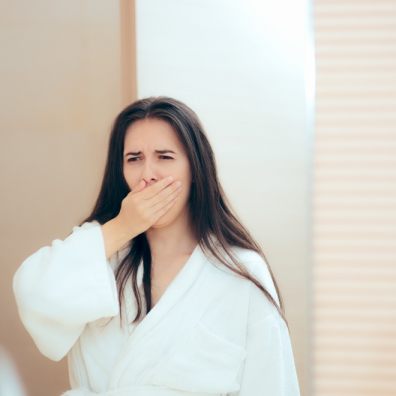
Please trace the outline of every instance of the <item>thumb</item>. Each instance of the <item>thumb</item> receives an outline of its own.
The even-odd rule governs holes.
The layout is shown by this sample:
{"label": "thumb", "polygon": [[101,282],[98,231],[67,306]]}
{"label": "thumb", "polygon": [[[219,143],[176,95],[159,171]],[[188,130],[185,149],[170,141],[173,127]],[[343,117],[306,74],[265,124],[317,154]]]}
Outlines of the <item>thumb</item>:
{"label": "thumb", "polygon": [[136,186],[133,190],[134,192],[138,192],[143,190],[145,188],[146,184],[146,182],[142,179]]}

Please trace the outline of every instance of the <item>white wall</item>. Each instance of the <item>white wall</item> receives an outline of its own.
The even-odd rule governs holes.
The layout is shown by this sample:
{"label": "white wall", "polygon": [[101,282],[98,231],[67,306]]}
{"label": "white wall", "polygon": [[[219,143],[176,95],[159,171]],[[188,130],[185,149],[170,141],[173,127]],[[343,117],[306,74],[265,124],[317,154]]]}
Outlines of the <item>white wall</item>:
{"label": "white wall", "polygon": [[139,98],[154,95],[169,95],[186,102],[200,116],[215,150],[221,181],[237,213],[261,244],[268,258],[284,297],[287,315],[291,328],[293,345],[303,395],[307,393],[309,374],[309,307],[311,259],[309,255],[310,247],[310,202],[313,90],[314,75],[311,31],[310,4],[305,0],[256,1],[252,0],[184,1],[136,0],[137,92]]}

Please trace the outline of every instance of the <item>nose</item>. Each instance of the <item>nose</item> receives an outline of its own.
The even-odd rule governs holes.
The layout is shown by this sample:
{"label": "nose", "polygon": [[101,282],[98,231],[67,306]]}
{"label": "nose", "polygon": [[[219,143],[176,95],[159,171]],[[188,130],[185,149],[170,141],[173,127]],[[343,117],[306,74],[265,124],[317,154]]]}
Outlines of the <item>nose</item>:
{"label": "nose", "polygon": [[156,179],[150,179],[150,180],[146,178],[143,178],[144,182],[145,180],[146,186],[148,186],[156,182]]}
{"label": "nose", "polygon": [[152,165],[149,160],[145,159],[144,164],[142,170],[141,179],[145,180],[146,186],[155,183],[158,179],[158,177],[155,170],[154,170]]}

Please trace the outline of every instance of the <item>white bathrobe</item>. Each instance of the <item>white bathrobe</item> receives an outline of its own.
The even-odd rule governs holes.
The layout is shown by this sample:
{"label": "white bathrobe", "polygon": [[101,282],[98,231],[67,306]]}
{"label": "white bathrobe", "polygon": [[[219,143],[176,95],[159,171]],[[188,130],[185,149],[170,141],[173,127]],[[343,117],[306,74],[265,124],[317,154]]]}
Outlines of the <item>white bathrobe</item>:
{"label": "white bathrobe", "polygon": [[[55,239],[50,246],[44,246],[24,260],[14,275],[13,288],[21,321],[31,336],[40,352],[53,361],[58,361],[67,356],[71,389],[62,394],[66,396],[100,395],[113,396],[173,396],[182,395],[205,396],[213,395],[246,396],[299,396],[300,392],[290,337],[286,326],[276,310],[253,283],[236,275],[213,259],[209,259],[198,245],[151,311],[136,325],[126,324],[136,315],[136,304],[129,278],[124,295],[123,316],[124,328],[120,327],[119,305],[114,270],[128,249],[127,244],[108,260],[105,254],[104,240],[100,224],[96,221],[73,227],[73,233],[63,240]],[[233,248],[248,270],[256,276],[279,303],[278,297],[264,260],[254,251],[238,248]],[[142,290],[142,264],[138,272],[138,286]]]}

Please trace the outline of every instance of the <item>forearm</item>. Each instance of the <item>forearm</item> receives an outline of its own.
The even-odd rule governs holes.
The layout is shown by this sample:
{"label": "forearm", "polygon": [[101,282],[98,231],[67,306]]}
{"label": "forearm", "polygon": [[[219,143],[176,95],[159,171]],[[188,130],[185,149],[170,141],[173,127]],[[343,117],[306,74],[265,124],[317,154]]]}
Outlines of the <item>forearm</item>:
{"label": "forearm", "polygon": [[116,216],[101,226],[104,240],[105,244],[106,257],[108,259],[126,243],[135,237],[132,232],[128,232]]}

